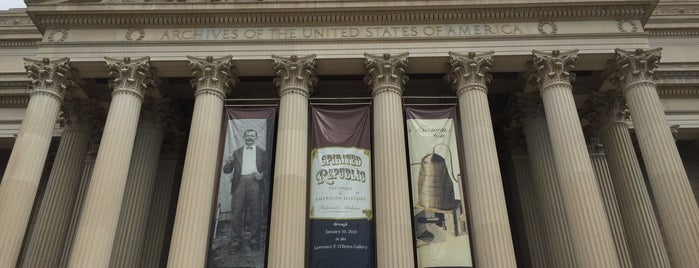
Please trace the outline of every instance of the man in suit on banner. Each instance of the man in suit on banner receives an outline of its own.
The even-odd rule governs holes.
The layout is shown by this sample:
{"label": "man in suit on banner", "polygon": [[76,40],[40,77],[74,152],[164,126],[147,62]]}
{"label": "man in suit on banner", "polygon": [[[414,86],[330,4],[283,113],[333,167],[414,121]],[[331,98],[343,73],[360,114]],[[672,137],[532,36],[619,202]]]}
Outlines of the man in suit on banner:
{"label": "man in suit on banner", "polygon": [[[265,176],[264,172],[266,165],[266,154],[265,150],[255,145],[258,134],[256,130],[249,129],[244,131],[243,137],[245,141],[245,145],[234,151],[232,155],[226,161],[223,168],[223,172],[227,174],[233,172],[231,183],[231,192],[232,196],[231,200],[232,222],[232,247],[236,251],[243,247],[243,231],[248,223],[248,229],[251,233],[249,244],[251,250],[260,250],[260,240],[262,204],[262,188],[264,184]],[[247,214],[245,210],[249,210]]]}

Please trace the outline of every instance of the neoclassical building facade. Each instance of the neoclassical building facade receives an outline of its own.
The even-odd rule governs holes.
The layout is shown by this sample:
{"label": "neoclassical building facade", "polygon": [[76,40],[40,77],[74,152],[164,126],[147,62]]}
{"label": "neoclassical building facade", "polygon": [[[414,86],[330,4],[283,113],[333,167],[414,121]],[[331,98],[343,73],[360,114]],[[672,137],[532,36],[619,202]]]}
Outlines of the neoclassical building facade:
{"label": "neoclassical building facade", "polygon": [[[306,1],[26,0],[28,8],[0,12],[0,231],[0,267],[230,267],[212,253],[217,247],[212,237],[228,226],[219,206],[227,107],[275,107],[274,145],[263,235],[266,241],[259,264],[269,267],[318,267],[308,253],[322,248],[310,239],[314,200],[309,200],[314,136],[311,113],[315,107],[365,105],[371,109],[372,205],[369,210],[372,267],[438,267],[426,263],[429,256],[468,254],[469,263],[457,267],[699,267],[699,3],[691,0],[436,1],[349,1],[327,0]],[[418,190],[411,188],[405,107],[456,106],[460,173],[460,208],[439,209],[410,206]],[[422,225],[435,226],[432,218],[412,219],[424,209],[456,222],[459,214],[467,219],[468,246],[426,253]],[[251,243],[245,252],[257,252]]]}

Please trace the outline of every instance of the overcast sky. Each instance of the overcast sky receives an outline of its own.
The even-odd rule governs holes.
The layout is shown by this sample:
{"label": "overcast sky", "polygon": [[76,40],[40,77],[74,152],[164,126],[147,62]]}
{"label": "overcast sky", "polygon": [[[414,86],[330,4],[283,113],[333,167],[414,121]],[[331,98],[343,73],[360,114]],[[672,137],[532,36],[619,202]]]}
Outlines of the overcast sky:
{"label": "overcast sky", "polygon": [[26,7],[26,6],[23,1],[24,0],[0,0],[0,10],[6,10],[10,8],[21,8]]}

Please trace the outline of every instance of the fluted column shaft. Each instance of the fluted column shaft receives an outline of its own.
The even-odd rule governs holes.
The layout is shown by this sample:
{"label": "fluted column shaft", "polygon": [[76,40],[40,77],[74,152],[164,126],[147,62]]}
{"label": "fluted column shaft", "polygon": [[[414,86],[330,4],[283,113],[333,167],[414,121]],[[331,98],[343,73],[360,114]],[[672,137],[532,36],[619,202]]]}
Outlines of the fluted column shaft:
{"label": "fluted column shaft", "polygon": [[368,73],[365,79],[368,83],[372,91],[373,99],[374,186],[376,217],[376,245],[377,267],[382,268],[397,267],[414,268],[414,258],[411,204],[409,194],[409,187],[407,170],[403,114],[402,99],[403,87],[407,79],[404,74],[407,63],[407,53],[392,56],[387,54],[380,56],[365,54]]}
{"label": "fluted column shaft", "polygon": [[0,185],[0,267],[14,267],[17,262],[33,206],[34,201],[48,152],[53,131],[66,88],[72,83],[67,59],[52,61],[46,59],[42,61],[26,59],[25,67],[33,79],[34,85],[21,127],[15,142]]}
{"label": "fluted column shaft", "polygon": [[303,267],[306,255],[305,251],[306,231],[307,174],[308,148],[308,97],[316,79],[314,74],[315,62],[315,54],[302,58],[295,57],[287,58],[274,56],[274,66],[277,72],[276,84],[279,88],[280,100],[275,161],[271,210],[271,219],[269,239],[268,267],[273,268],[296,267]]}
{"label": "fluted column shaft", "polygon": [[155,106],[166,105],[163,103],[154,103],[144,108],[136,134],[133,153],[131,159],[125,192],[114,245],[110,262],[110,267],[121,268],[137,267],[140,263],[146,232],[149,209],[155,183],[156,175],[163,138],[163,123],[166,111]]}
{"label": "fluted column shaft", "polygon": [[129,59],[121,60],[108,60],[108,66],[119,73],[114,73],[112,98],[93,172],[88,189],[68,263],[68,267],[108,267],[117,229],[137,127],[144,92],[146,88],[142,83],[149,78],[147,73],[150,69],[148,59],[142,58],[133,61]]}
{"label": "fluted column shaft", "polygon": [[520,202],[523,214],[526,236],[529,248],[530,259],[533,267],[541,268],[552,267],[550,259],[554,254],[549,254],[544,227],[544,219],[541,214],[539,202],[537,201],[538,194],[532,180],[530,163],[529,158],[525,152],[513,152],[511,156],[514,170],[517,188],[520,198]]}
{"label": "fluted column shaft", "polygon": [[605,209],[610,225],[620,263],[620,267],[626,268],[635,267],[631,259],[624,229],[614,188],[605,155],[599,152],[590,152],[590,159],[596,175],[601,193],[604,200]]}
{"label": "fluted column shaft", "polygon": [[547,231],[545,236],[553,267],[576,267],[575,254],[568,221],[566,213],[558,177],[556,170],[555,161],[547,124],[543,112],[540,108],[538,112],[528,115],[524,122],[524,130],[531,166],[533,183],[538,195],[538,200],[540,201],[543,224]]}
{"label": "fluted column shaft", "polygon": [[459,99],[459,108],[464,148],[468,148],[464,153],[464,160],[469,202],[471,210],[471,225],[475,254],[475,265],[482,267],[516,267],[516,263],[505,199],[492,122],[489,110],[486,84],[491,78],[488,72],[491,65],[493,52],[461,54],[450,52],[450,58],[451,71],[448,77]]}
{"label": "fluted column shaft", "polygon": [[77,229],[84,201],[87,194],[87,191],[94,167],[96,159],[96,149],[97,145],[93,145],[94,148],[89,149],[84,159],[84,165],[81,176],[80,182],[71,214],[70,224],[66,234],[66,237],[61,256],[60,267],[62,268],[67,267],[68,261]]}
{"label": "fluted column shaft", "polygon": [[568,72],[577,58],[577,51],[562,53],[555,52],[550,54],[535,52],[535,63],[537,67],[536,77],[542,98],[550,136],[552,143],[552,147],[563,200],[566,210],[578,267],[619,267],[619,259],[616,252],[609,223],[605,213],[602,197],[590,161],[572,92],[571,78]]}
{"label": "fluted column shaft", "polygon": [[195,76],[193,83],[196,87],[195,100],[185,160],[168,260],[168,267],[202,267],[206,264],[207,243],[208,239],[215,185],[218,174],[219,145],[223,112],[223,99],[227,91],[230,80],[231,57],[216,59],[210,57],[203,59],[189,57],[191,66]]}
{"label": "fluted column shaft", "polygon": [[630,251],[635,267],[660,268],[670,266],[666,250],[643,177],[641,170],[626,123],[622,122],[611,122],[601,127],[600,134],[605,150],[614,188],[618,202]]}
{"label": "fluted column shaft", "polygon": [[659,49],[645,51],[641,50],[633,51],[625,51],[617,49],[617,57],[618,75],[621,81],[623,92],[628,104],[650,182],[666,238],[670,260],[673,267],[699,267],[699,213],[699,209],[693,195],[690,184],[665,116],[664,110],[656,90],[656,85],[652,78],[653,70],[658,63],[660,56]]}
{"label": "fluted column shaft", "polygon": [[77,102],[72,102],[65,106],[64,116],[68,119],[60,141],[53,167],[48,180],[42,203],[36,218],[34,231],[29,237],[26,248],[26,254],[22,263],[22,267],[48,267],[60,262],[68,228],[70,224],[73,207],[81,179],[83,164],[90,140],[91,118],[90,114],[95,112],[95,103]]}
{"label": "fluted column shaft", "polygon": [[147,226],[140,267],[160,267],[160,262],[164,247],[166,235],[168,216],[170,209],[171,198],[173,191],[173,184],[177,169],[177,153],[168,153],[160,159],[157,173],[156,182],[157,187],[153,193]]}

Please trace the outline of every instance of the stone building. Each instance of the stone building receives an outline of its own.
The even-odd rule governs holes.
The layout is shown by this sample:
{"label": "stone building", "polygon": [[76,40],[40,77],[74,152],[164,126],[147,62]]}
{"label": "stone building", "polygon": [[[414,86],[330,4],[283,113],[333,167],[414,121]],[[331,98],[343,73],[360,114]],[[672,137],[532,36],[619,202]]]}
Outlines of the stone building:
{"label": "stone building", "polygon": [[309,108],[315,104],[370,103],[372,111],[374,249],[376,267],[417,267],[405,138],[404,105],[457,105],[459,113],[465,190],[473,267],[699,267],[699,41],[699,3],[692,0],[548,0],[316,1],[176,0],[26,0],[28,8],[0,12],[0,225],[0,267],[202,267],[213,261],[208,256],[221,159],[220,145],[224,107],[269,105],[277,107],[276,144],[265,263],[267,267],[307,267],[307,229]]}

